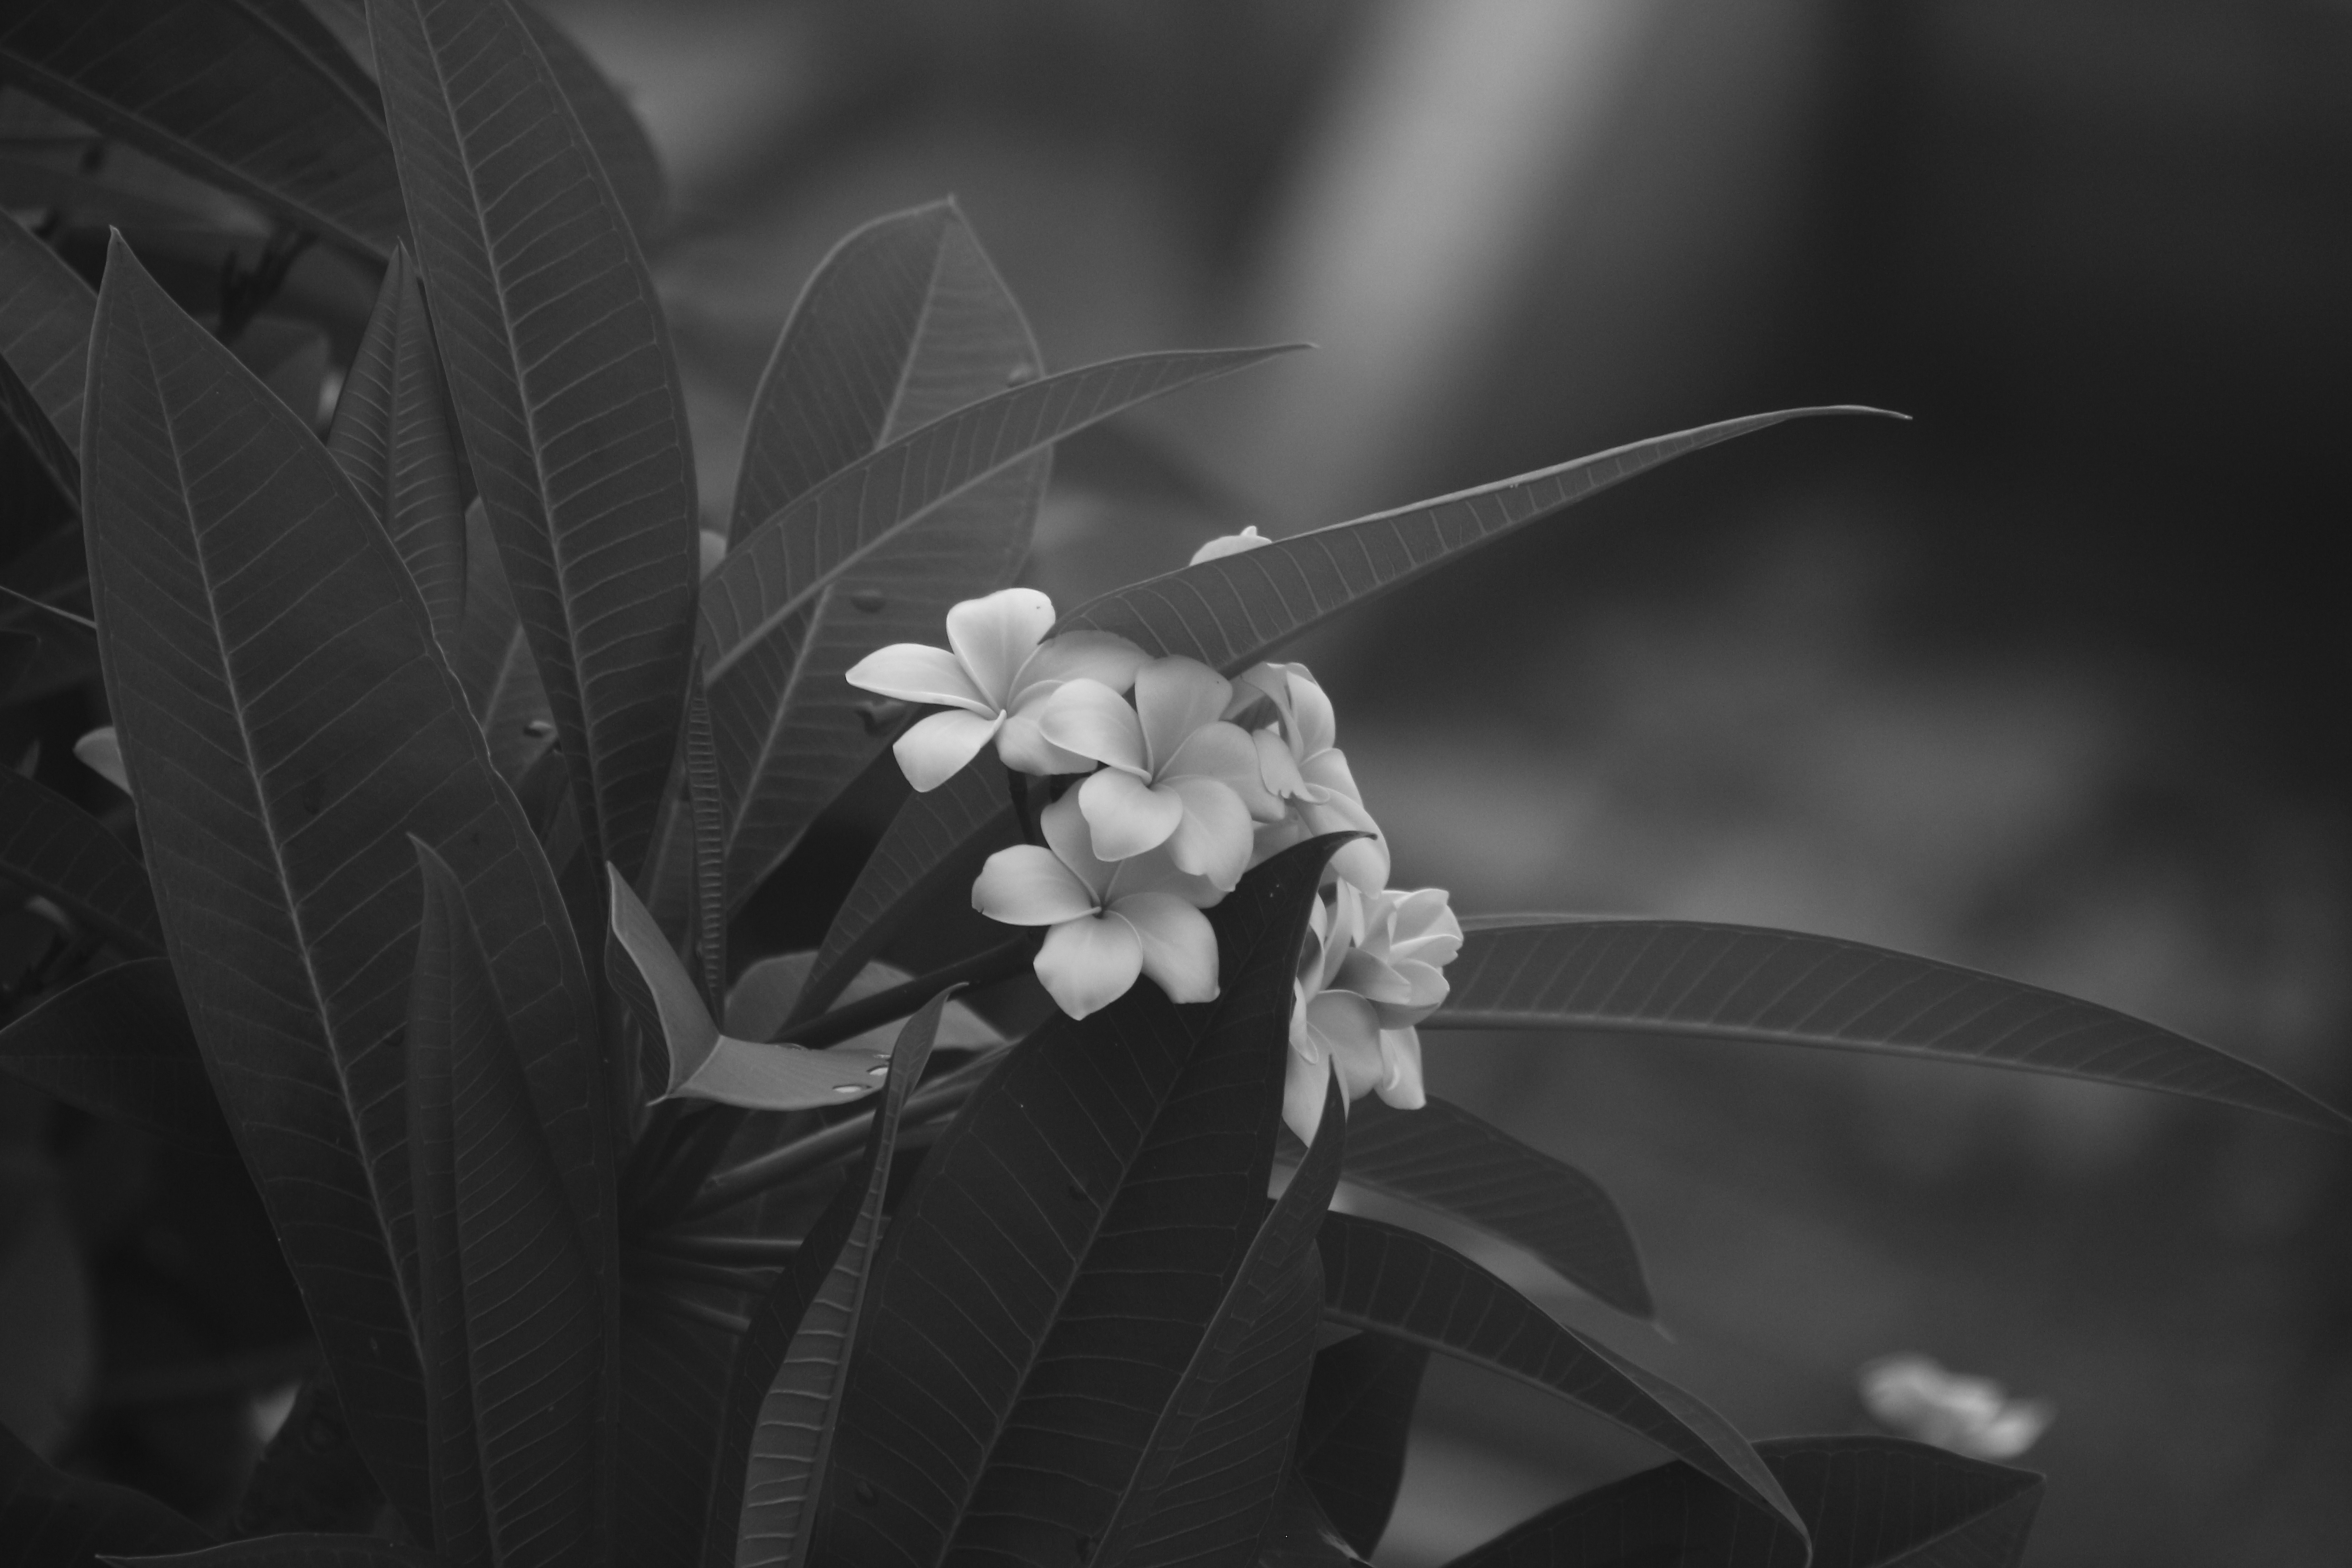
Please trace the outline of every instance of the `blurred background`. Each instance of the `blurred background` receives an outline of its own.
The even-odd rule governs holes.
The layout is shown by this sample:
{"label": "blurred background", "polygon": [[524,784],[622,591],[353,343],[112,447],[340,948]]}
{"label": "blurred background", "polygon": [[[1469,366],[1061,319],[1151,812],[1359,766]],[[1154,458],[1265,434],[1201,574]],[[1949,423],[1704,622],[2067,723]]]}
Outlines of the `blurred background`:
{"label": "blurred background", "polygon": [[[724,519],[752,387],[803,279],[836,237],[871,216],[952,193],[1029,312],[1051,369],[1141,350],[1303,338],[1319,349],[1140,413],[1064,448],[1031,577],[1064,604],[1181,562],[1213,533],[1304,529],[1733,414],[1801,403],[1867,402],[1913,419],[1808,421],[1685,460],[1367,609],[1300,651],[1333,692],[1355,773],[1393,843],[1400,885],[1445,884],[1463,911],[1565,910],[1788,925],[1924,952],[2077,993],[2200,1036],[2352,1104],[2346,579],[2326,542],[2352,520],[2352,8],[2339,0],[565,0],[551,5],[644,115],[671,180],[674,213],[654,257],[683,360],[708,516]],[[2032,1562],[2051,1564],[2344,1563],[2352,1553],[2352,1147],[2200,1105],[2021,1076],[1734,1046],[1430,1036],[1429,1083],[1608,1185],[1644,1245],[1666,1334],[1617,1319],[1537,1271],[1514,1276],[1549,1308],[1698,1393],[1754,1435],[1864,1428],[1856,1373],[1879,1355],[1916,1352],[2054,1404],[2056,1422],[2023,1461],[2053,1478]],[[1571,1492],[1656,1462],[1645,1447],[1512,1384],[1433,1367],[1384,1564],[1432,1564]],[[0,1285],[0,1330],[56,1305],[33,1237]]]}

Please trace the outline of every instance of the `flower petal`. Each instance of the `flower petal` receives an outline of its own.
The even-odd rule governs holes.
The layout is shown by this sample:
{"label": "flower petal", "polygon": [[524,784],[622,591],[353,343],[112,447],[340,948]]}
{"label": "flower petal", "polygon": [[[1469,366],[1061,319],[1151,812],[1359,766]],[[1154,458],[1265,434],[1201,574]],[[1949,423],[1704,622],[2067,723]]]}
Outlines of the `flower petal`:
{"label": "flower petal", "polygon": [[1189,902],[1171,892],[1150,891],[1123,897],[1111,904],[1109,912],[1134,927],[1140,946],[1142,973],[1159,984],[1173,1003],[1197,1003],[1213,1000],[1219,993],[1218,951],[1214,932],[1205,916]]}
{"label": "flower petal", "polygon": [[1284,667],[1287,679],[1288,704],[1296,727],[1296,739],[1301,755],[1310,757],[1336,745],[1336,717],[1329,698],[1303,664],[1294,663]]}
{"label": "flower petal", "polygon": [[1251,738],[1259,759],[1261,782],[1268,793],[1280,799],[1299,798],[1306,794],[1307,785],[1288,743],[1276,729],[1270,727],[1255,731]]}
{"label": "flower petal", "polygon": [[1319,1052],[1310,1056],[1294,1049],[1286,1058],[1283,1107],[1284,1121],[1304,1142],[1312,1143],[1328,1099],[1327,1087],[1333,1070],[1327,1058]]}
{"label": "flower petal", "polygon": [[887,646],[866,656],[846,672],[845,679],[851,685],[903,701],[955,707],[983,716],[995,712],[995,706],[976,688],[955,656],[946,650],[918,644],[905,643]]}
{"label": "flower petal", "polygon": [[1350,1103],[1386,1079],[1388,1070],[1381,1052],[1380,1024],[1370,1004],[1350,992],[1327,991],[1309,1000],[1307,1010],[1307,1028],[1332,1060]]}
{"label": "flower petal", "polygon": [[1115,634],[1092,631],[1075,631],[1049,638],[1041,645],[1015,678],[1013,696],[1016,701],[1031,688],[1076,679],[1091,679],[1122,694],[1131,689],[1136,672],[1150,657],[1129,640]]}
{"label": "flower petal", "polygon": [[1213,778],[1186,776],[1155,787],[1151,794],[1177,798],[1181,807],[1180,819],[1166,840],[1171,859],[1178,869],[1207,879],[1223,889],[1231,890],[1248,868],[1254,842],[1254,823],[1241,798],[1224,784]]}
{"label": "flower petal", "polygon": [[1255,525],[1249,525],[1238,533],[1221,536],[1206,542],[1196,550],[1187,564],[1194,564],[1251,551],[1274,542],[1259,533]]}
{"label": "flower petal", "polygon": [[1090,915],[1056,925],[1048,934],[1034,961],[1034,969],[1041,983],[1065,1013],[1076,1020],[1083,1018],[1124,996],[1141,971],[1142,951],[1139,937],[1131,922]]}
{"label": "flower petal", "polygon": [[961,602],[950,609],[945,619],[950,644],[976,685],[993,705],[1003,705],[1009,698],[1015,676],[1036,650],[1056,617],[1050,598],[1035,589],[1006,588],[981,598]]}
{"label": "flower petal", "polygon": [[1091,845],[1096,855],[1105,861],[1119,861],[1164,844],[1184,820],[1186,810],[1183,799],[1173,791],[1155,788],[1132,775],[1110,767],[1087,777],[1075,793],[1091,832]]}
{"label": "flower petal", "polygon": [[1232,790],[1257,819],[1271,821],[1284,811],[1283,802],[1265,785],[1258,748],[1250,736],[1237,726],[1222,721],[1206,723],[1184,740],[1158,774],[1162,783],[1188,776],[1217,779]]}
{"label": "flower petal", "polygon": [[1407,1027],[1383,1029],[1381,1037],[1381,1050],[1388,1073],[1376,1090],[1382,1101],[1400,1110],[1420,1110],[1426,1102],[1423,1081],[1421,1048],[1416,1028]]}
{"label": "flower petal", "polygon": [[1302,753],[1304,760],[1298,764],[1300,775],[1307,788],[1320,798],[1337,795],[1361,804],[1362,796],[1344,752],[1335,748],[1327,748],[1320,751]]}
{"label": "flower petal", "polygon": [[1022,844],[994,852],[986,861],[971,891],[973,910],[1002,923],[1028,926],[1055,924],[1095,913],[1097,900],[1080,878],[1046,847]]}
{"label": "flower petal", "polygon": [[1069,752],[1141,776],[1146,771],[1143,733],[1136,712],[1119,694],[1100,681],[1081,678],[1063,682],[1032,710],[1044,736],[1051,743]]}
{"label": "flower petal", "polygon": [[1094,760],[1056,746],[1045,737],[1037,716],[1038,703],[1024,708],[1017,706],[1007,716],[997,739],[1000,758],[1012,771],[1036,777],[1092,772]]}
{"label": "flower petal", "polygon": [[931,714],[915,724],[894,744],[893,752],[912,787],[919,793],[934,790],[962,769],[999,730],[1002,717],[985,717],[953,708]]}
{"label": "flower petal", "polygon": [[1139,718],[1148,765],[1155,776],[1170,763],[1183,742],[1202,726],[1218,721],[1231,695],[1231,684],[1202,663],[1187,658],[1176,657],[1153,659],[1137,670],[1134,691],[1135,708]]}

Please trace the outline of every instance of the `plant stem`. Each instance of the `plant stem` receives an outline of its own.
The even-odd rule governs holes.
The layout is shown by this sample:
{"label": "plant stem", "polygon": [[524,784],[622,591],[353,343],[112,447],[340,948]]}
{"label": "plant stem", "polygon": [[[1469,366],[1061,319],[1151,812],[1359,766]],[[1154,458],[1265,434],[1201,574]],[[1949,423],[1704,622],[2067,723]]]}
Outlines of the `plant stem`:
{"label": "plant stem", "polygon": [[1014,975],[1028,964],[1035,951],[1036,934],[1025,931],[1008,942],[875,994],[835,1008],[806,1023],[787,1026],[774,1043],[793,1043],[811,1049],[825,1047],[911,1015],[941,990],[955,984],[982,985]]}
{"label": "plant stem", "polygon": [[[760,1194],[857,1149],[866,1141],[874,1115],[868,1111],[846,1119],[711,1177],[683,1210],[682,1217],[689,1220],[706,1217]],[[1000,1049],[942,1077],[911,1094],[902,1112],[902,1124],[909,1126],[960,1108],[1004,1053]]]}

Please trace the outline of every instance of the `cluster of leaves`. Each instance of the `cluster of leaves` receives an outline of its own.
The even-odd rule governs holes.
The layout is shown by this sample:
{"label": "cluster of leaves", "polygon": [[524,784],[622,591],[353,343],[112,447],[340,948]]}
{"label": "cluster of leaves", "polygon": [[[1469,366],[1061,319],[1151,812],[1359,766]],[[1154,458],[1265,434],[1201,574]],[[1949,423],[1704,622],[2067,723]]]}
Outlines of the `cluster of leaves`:
{"label": "cluster of leaves", "polygon": [[[845,240],[807,286],[759,389],[726,537],[700,533],[685,416],[641,241],[659,221],[660,187],[641,133],[572,45],[509,0],[25,0],[0,26],[0,73],[96,134],[232,194],[293,237],[382,274],[323,439],[238,348],[259,274],[237,274],[208,331],[118,234],[93,291],[55,247],[0,222],[0,412],[54,503],[11,564],[14,700],[100,673],[136,819],[129,838],[32,776],[0,771],[0,879],[53,912],[61,937],[0,1037],[0,1065],[65,1101],[249,1170],[297,1284],[367,1484],[322,1510],[298,1444],[273,1449],[254,1490],[295,1500],[219,1539],[145,1496],[58,1472],[11,1438],[0,1454],[0,1563],[48,1565],[177,1552],[186,1563],[480,1565],[1352,1562],[1371,1552],[1393,1503],[1418,1382],[1433,1352],[1540,1387],[1654,1441],[1672,1461],[1518,1525],[1465,1563],[2014,1562],[2039,1493],[2036,1478],[1887,1438],[1748,1441],[1703,1403],[1550,1318],[1488,1270],[1418,1231],[1330,1211],[1343,1181],[1497,1237],[1634,1320],[1653,1310],[1632,1236],[1597,1183],[1453,1106],[1329,1108],[1310,1148],[1286,1142],[1278,1116],[1295,959],[1334,837],[1262,865],[1215,911],[1223,994],[1180,1007],[1146,984],[1083,1022],[1045,1014],[1025,973],[1031,942],[978,929],[961,907],[975,865],[1022,831],[1003,770],[988,758],[919,797],[873,764],[908,714],[865,700],[842,672],[1018,574],[1057,439],[1275,351],[1146,354],[1047,375],[1020,312],[951,205],[886,217]],[[1685,922],[1475,918],[1434,1028],[1647,1032],[1959,1058],[2166,1089],[2337,1128],[2343,1119],[2255,1067],[2094,1005],[1924,960],[1808,936]],[[1063,616],[1234,674],[1323,619],[1643,469],[1791,416],[1710,426],[1168,572]],[[793,877],[860,790],[897,807],[845,895]],[[815,953],[736,952],[753,897],[809,902]],[[668,1094],[723,1068],[755,1110]]]}

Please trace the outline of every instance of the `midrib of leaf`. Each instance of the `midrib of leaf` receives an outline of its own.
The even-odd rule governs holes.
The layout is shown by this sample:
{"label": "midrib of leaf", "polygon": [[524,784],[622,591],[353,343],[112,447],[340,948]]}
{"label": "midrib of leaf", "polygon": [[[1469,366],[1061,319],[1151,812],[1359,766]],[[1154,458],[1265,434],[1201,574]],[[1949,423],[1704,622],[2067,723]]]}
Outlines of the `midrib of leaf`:
{"label": "midrib of leaf", "polygon": [[1011,1418],[1022,1404],[1022,1396],[1052,1335],[1051,1327],[1058,1321],[1068,1295],[1087,1271],[1087,1264],[1099,1242],[1103,1229],[1137,1164],[1152,1143],[1199,1049],[1204,1031],[1192,1031],[1183,1063],[1171,1078],[1166,1093],[1160,1098],[1148,1128],[1133,1145],[1133,1152],[1121,1165],[1118,1184],[1097,1208],[1084,1251],[1078,1253],[1054,1299],[1052,1310],[1041,1317],[1048,1331],[1034,1337],[1023,1359],[1012,1398],[996,1416],[986,1450],[964,1481],[956,1499],[953,1518],[942,1546],[942,1558],[951,1548],[982,1480],[987,1476]]}
{"label": "midrib of leaf", "polygon": [[[253,783],[252,796],[269,849],[272,873],[295,937],[294,942],[317,1018],[327,1039],[329,1062],[341,1094],[347,1118],[357,1100],[324,985],[316,968],[303,907],[284,858],[283,839],[263,783],[264,773],[247,719],[248,706],[239,688],[232,649],[225,637],[214,571],[206,552],[205,532],[186,503],[191,483],[175,419],[168,400],[157,400],[200,580],[209,626],[214,638],[247,776]],[[415,1287],[396,1241],[387,1231],[383,1237],[413,1338],[416,1332]],[[367,1184],[380,1230],[386,1205],[373,1152],[362,1144],[357,1163]],[[152,383],[163,383],[142,321],[139,342]]]}
{"label": "midrib of leaf", "polygon": [[900,367],[893,392],[869,451],[879,449],[897,436],[908,433],[893,429],[904,403],[912,371],[919,361],[927,329],[936,309],[943,261],[947,252],[946,236],[943,232],[940,244],[935,245],[921,306],[909,336],[908,352],[901,355]]}
{"label": "midrib of leaf", "polygon": [[793,701],[819,639],[818,634],[832,603],[830,584],[808,618],[807,633],[795,651],[791,670],[770,711],[753,763],[744,775],[749,785],[726,831],[725,858],[731,864],[736,846],[746,825],[751,822],[760,784],[766,779],[769,766],[793,717]]}

